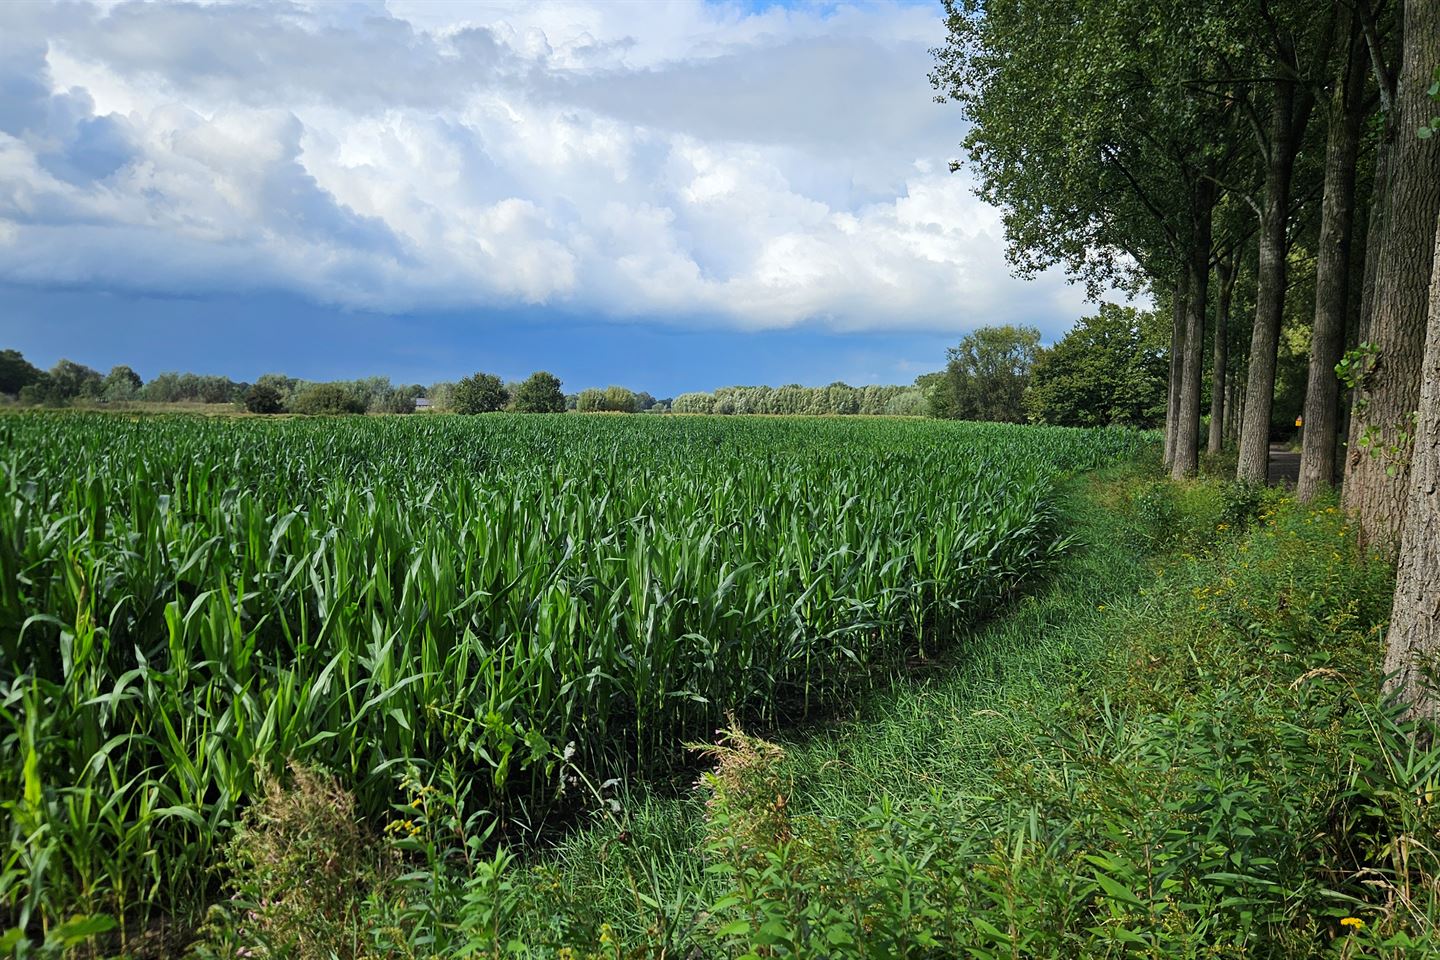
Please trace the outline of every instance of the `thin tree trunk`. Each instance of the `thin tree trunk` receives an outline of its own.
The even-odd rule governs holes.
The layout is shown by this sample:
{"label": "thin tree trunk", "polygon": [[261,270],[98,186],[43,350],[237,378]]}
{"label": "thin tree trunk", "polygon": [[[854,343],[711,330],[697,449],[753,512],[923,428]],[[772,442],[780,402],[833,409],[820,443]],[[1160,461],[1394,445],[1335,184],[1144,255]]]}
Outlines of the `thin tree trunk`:
{"label": "thin tree trunk", "polygon": [[1180,400],[1181,366],[1185,350],[1184,340],[1185,330],[1186,304],[1188,299],[1188,271],[1182,266],[1176,283],[1172,316],[1172,337],[1171,341],[1163,465],[1168,470],[1173,464],[1175,451],[1176,429]]}
{"label": "thin tree trunk", "polygon": [[1232,295],[1239,264],[1239,257],[1233,257],[1230,261],[1219,265],[1220,280],[1213,346],[1211,406],[1207,448],[1207,452],[1212,455],[1221,453],[1226,437],[1226,417],[1234,415],[1229,403],[1228,392],[1230,388],[1227,378],[1229,318]]}
{"label": "thin tree trunk", "polygon": [[[1409,705],[1411,715],[1440,720],[1440,700],[1433,689],[1436,668],[1440,661],[1440,269],[1432,269],[1428,299],[1428,323],[1423,357],[1419,401],[1419,415],[1409,473],[1408,497],[1398,559],[1396,587],[1386,643],[1387,688]],[[1440,264],[1440,220],[1437,221],[1432,252],[1433,263]]]}
{"label": "thin tree trunk", "polygon": [[1287,77],[1274,81],[1262,214],[1260,228],[1255,324],[1252,333],[1244,419],[1241,430],[1237,476],[1241,481],[1265,482],[1268,475],[1269,437],[1279,336],[1282,323],[1287,272],[1287,238],[1289,195],[1301,123],[1295,82]]}
{"label": "thin tree trunk", "polygon": [[1392,550],[1399,540],[1409,489],[1410,450],[1419,395],[1434,248],[1431,239],[1440,209],[1440,138],[1419,139],[1414,131],[1436,111],[1426,92],[1433,68],[1440,60],[1440,1],[1410,0],[1405,4],[1401,63],[1387,136],[1391,138],[1388,181],[1383,188],[1379,249],[1367,252],[1377,258],[1375,286],[1366,323],[1369,341],[1377,347],[1375,365],[1357,394],[1351,423],[1351,447],[1347,461],[1344,504],[1357,520],[1364,542],[1380,550]]}
{"label": "thin tree trunk", "polygon": [[1364,42],[1357,17],[1350,17],[1347,5],[1338,3],[1339,16],[1350,20],[1341,27],[1349,33],[1349,44],[1330,104],[1320,234],[1317,254],[1315,311],[1303,416],[1304,429],[1297,495],[1306,502],[1334,483],[1339,413],[1339,382],[1335,370],[1342,351],[1348,310],[1357,159],[1367,73],[1364,60]]}
{"label": "thin tree trunk", "polygon": [[1171,476],[1178,480],[1193,475],[1198,471],[1198,444],[1203,372],[1203,344],[1208,295],[1210,254],[1215,190],[1213,181],[1203,178],[1194,188],[1192,204],[1192,222],[1187,266],[1188,301],[1186,311],[1185,352],[1182,364],[1182,382]]}

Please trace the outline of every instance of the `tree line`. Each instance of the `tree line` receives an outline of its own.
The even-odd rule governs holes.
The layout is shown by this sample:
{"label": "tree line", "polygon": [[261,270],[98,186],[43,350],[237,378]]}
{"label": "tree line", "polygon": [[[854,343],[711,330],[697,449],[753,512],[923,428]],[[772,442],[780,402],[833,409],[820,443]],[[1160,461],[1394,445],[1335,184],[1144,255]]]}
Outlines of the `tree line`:
{"label": "tree line", "polygon": [[1154,313],[1103,303],[1096,315],[1084,318],[1052,348],[1043,348],[1035,328],[1011,325],[980,327],[949,350],[946,369],[918,377],[912,384],[855,386],[838,381],[825,386],[734,386],[664,398],[616,385],[564,393],[560,379],[542,370],[523,381],[507,381],[483,371],[457,381],[397,386],[384,376],[320,382],[271,373],[250,384],[221,376],[166,371],[145,382],[130,366],[118,365],[107,374],[65,359],[46,372],[37,369],[15,350],[0,351],[0,392],[26,405],[53,406],[75,403],[233,404],[255,414],[337,415],[370,413],[405,414],[419,409],[467,414],[504,411],[728,414],[916,416],[1083,426],[1105,425],[1152,426],[1164,416],[1163,350]]}
{"label": "tree line", "polygon": [[778,386],[725,386],[712,392],[688,392],[675,396],[672,406],[673,412],[697,414],[846,415],[886,415],[921,416],[927,413],[922,390],[917,386],[854,386],[838,381],[822,387],[807,387],[796,384]]}
{"label": "tree line", "polygon": [[1440,653],[1440,279],[1434,268],[1440,233],[1440,3],[1435,0],[1081,0],[945,0],[947,38],[934,52],[933,84],[941,100],[959,104],[969,124],[963,160],[977,177],[979,194],[1002,210],[1009,257],[1023,275],[1059,264],[1096,294],[1109,284],[1151,293],[1167,318],[1163,461],[1177,479],[1196,473],[1201,449],[1237,448],[1236,479],[1265,482],[1270,445],[1293,410],[1301,426],[1300,497],[1309,499],[1336,485],[1367,546],[1399,556],[1399,581],[1387,657],[1392,686],[1423,714],[1440,713],[1423,677]]}

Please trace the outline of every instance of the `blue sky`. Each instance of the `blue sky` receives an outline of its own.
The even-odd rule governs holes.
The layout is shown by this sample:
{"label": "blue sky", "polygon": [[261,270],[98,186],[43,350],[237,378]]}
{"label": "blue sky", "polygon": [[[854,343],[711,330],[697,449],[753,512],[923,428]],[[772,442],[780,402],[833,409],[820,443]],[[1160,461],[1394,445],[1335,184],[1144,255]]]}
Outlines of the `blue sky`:
{"label": "blue sky", "polygon": [[927,49],[942,39],[938,3],[773,3],[379,0],[187,3],[0,4],[0,346],[16,346],[44,366],[63,356],[103,368],[125,361],[147,376],[171,368],[251,378],[272,370],[312,378],[384,373],[401,382],[431,382],[486,368],[509,378],[549,368],[574,388],[620,382],[661,395],[734,383],[904,382],[943,363],[944,347],[984,322],[1030,322],[1054,339],[1087,309],[1079,291],[1053,272],[1025,282],[1009,275],[998,213],[975,198],[968,175],[946,170],[963,131],[955,108],[932,103]]}

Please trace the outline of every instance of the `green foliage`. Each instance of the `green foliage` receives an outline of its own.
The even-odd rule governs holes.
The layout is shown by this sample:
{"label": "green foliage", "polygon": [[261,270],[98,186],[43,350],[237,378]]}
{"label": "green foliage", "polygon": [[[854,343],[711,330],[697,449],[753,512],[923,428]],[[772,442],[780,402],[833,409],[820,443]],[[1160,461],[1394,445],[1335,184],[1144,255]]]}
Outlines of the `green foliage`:
{"label": "green foliage", "polygon": [[19,351],[12,349],[0,350],[0,394],[15,396],[24,388],[39,381],[43,373],[27,361]]}
{"label": "green foliage", "polygon": [[423,395],[425,389],[418,385],[392,387],[380,392],[371,400],[368,408],[368,412],[398,415],[407,415],[415,412],[417,398]]}
{"label": "green foliage", "polygon": [[28,930],[85,908],[111,911],[132,929],[138,918],[192,909],[238,810],[290,761],[328,764],[354,795],[357,816],[374,819],[398,802],[394,772],[411,764],[428,775],[444,760],[472,790],[466,803],[520,831],[572,797],[557,795],[562,769],[594,779],[668,770],[686,739],[708,733],[729,708],[754,721],[807,714],[870,686],[1000,602],[1065,548],[1052,501],[1056,474],[1125,457],[1151,441],[1138,433],[886,421],[612,418],[602,425],[579,418],[129,419],[93,415],[1,417],[0,509],[0,794],[6,805],[0,910]]}
{"label": "green foliage", "polygon": [[92,399],[100,396],[103,389],[104,379],[99,372],[89,367],[63,358],[49,372],[49,381],[54,394],[62,399],[69,400],[80,398]]}
{"label": "green foliage", "polygon": [[933,415],[963,420],[1022,423],[1026,420],[1024,399],[1040,342],[1039,330],[1030,327],[1005,325],[979,328],[961,340],[959,345],[948,350],[948,363],[943,379],[937,383],[932,401]]}
{"label": "green foliage", "polygon": [[21,388],[18,395],[18,399],[22,404],[31,405],[58,406],[67,403],[70,399],[56,384],[52,377],[47,373],[42,372],[39,376]]}
{"label": "green foliage", "polygon": [[104,915],[82,915],[71,917],[47,932],[42,940],[37,943],[29,937],[24,929],[16,927],[0,931],[0,957],[11,957],[20,960],[31,957],[58,957],[89,953],[94,947],[94,941],[115,928],[116,924],[114,918]]}
{"label": "green foliage", "polygon": [[808,387],[792,384],[779,387],[759,386],[739,386],[719,388],[712,393],[687,393],[677,396],[671,404],[674,413],[802,415],[891,415],[922,416],[926,413],[919,389],[914,386],[879,386],[853,387],[840,381],[824,387]]}
{"label": "green foliage", "polygon": [[711,414],[715,412],[715,396],[709,393],[701,392],[687,392],[676,396],[672,404],[672,412],[684,414]]}
{"label": "green foliage", "polygon": [[579,412],[612,412],[633,413],[639,409],[639,402],[636,394],[624,387],[612,386],[602,390],[592,388],[581,391],[577,398],[575,409]]}
{"label": "green foliage", "polygon": [[1039,351],[1026,396],[1026,409],[1033,419],[1046,423],[1069,426],[1099,426],[1104,425],[1153,426],[1163,420],[1167,398],[1169,332],[1154,313],[1102,302],[1096,315],[1085,317],[1053,347]]}
{"label": "green foliage", "polygon": [[[1087,674],[1054,723],[1033,722],[997,748],[993,781],[980,795],[943,791],[904,804],[884,800],[844,822],[817,814],[781,816],[789,805],[781,751],[733,733],[716,772],[707,777],[710,872],[721,884],[702,912],[710,919],[699,940],[715,939],[729,956],[1132,956],[1417,957],[1431,954],[1440,902],[1439,818],[1430,802],[1440,765],[1440,748],[1423,749],[1378,696],[1373,662],[1392,587],[1386,567],[1362,554],[1333,506],[1310,510],[1278,499],[1261,509],[1248,533],[1212,531],[1215,550],[1164,564],[1158,589],[1115,613],[1127,641],[1102,674]],[[1176,520],[1195,530],[1214,518],[1214,498],[1176,506]]]}
{"label": "green foliage", "polygon": [[1372,378],[1382,359],[1379,345],[1365,341],[1344,354],[1334,370],[1344,386],[1354,391],[1353,412],[1359,423],[1355,445],[1358,450],[1385,464],[1387,474],[1394,476],[1409,462],[1414,446],[1414,438],[1419,412],[1413,410],[1409,417],[1401,421],[1388,423],[1372,423],[1368,416]]}
{"label": "green foliage", "polygon": [[[1432,118],[1427,122],[1421,125],[1417,130],[1417,136],[1421,139],[1427,139],[1440,133],[1440,115]],[[1436,66],[1433,74],[1434,80],[1428,87],[1426,92],[1429,97],[1440,103],[1440,66]]]}
{"label": "green foliage", "polygon": [[562,413],[566,410],[565,398],[561,388],[561,381],[552,374],[544,371],[538,371],[516,386],[511,392],[513,410],[522,413]]}
{"label": "green foliage", "polygon": [[281,413],[284,409],[284,403],[281,393],[275,386],[265,383],[258,383],[247,390],[243,399],[244,409],[253,414],[269,415]]}
{"label": "green foliage", "polygon": [[143,385],[142,379],[131,367],[124,365],[118,365],[113,367],[102,383],[102,395],[106,400],[117,401],[133,400],[138,394]]}
{"label": "green foliage", "polygon": [[477,372],[455,384],[448,394],[448,409],[459,414],[479,414],[499,411],[503,409],[510,398],[501,380],[495,375]]}
{"label": "green foliage", "polygon": [[360,414],[366,411],[365,403],[339,385],[331,383],[318,383],[301,388],[289,405],[290,412],[305,415],[333,415]]}
{"label": "green foliage", "polygon": [[208,946],[222,955],[305,960],[349,960],[370,956],[364,906],[367,898],[382,891],[393,876],[395,863],[378,837],[369,836],[358,823],[353,799],[328,773],[296,766],[283,778],[267,777],[225,850],[223,868],[234,894],[212,915],[207,934]]}
{"label": "green foliage", "polygon": [[[243,397],[244,387],[223,376],[199,375],[188,373],[165,372],[158,375],[138,390],[138,398],[149,402],[170,403],[180,402],[221,403],[231,403]],[[275,375],[270,375],[270,384],[278,388],[288,401],[291,391],[289,384],[275,382]],[[260,382],[267,382],[267,377],[262,377]]]}

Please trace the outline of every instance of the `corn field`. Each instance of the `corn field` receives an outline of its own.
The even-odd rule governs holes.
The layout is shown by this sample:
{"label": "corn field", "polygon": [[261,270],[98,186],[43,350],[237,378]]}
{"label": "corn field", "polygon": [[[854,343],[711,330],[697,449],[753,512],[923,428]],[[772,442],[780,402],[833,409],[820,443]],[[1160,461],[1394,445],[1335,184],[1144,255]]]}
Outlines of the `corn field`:
{"label": "corn field", "polygon": [[6,831],[0,863],[0,926],[46,927],[77,911],[105,910],[132,922],[193,908],[216,884],[209,867],[260,776],[294,759],[335,770],[369,816],[379,816],[400,798],[399,778],[446,763],[464,772],[497,818],[536,818],[555,805],[560,763],[598,777],[661,773],[732,712],[760,722],[781,722],[836,703],[918,655],[934,651],[1052,558],[1064,543],[1053,494],[1056,477],[1130,455],[1148,439],[1133,433],[910,421],[504,416],[262,421],[89,415],[0,416],[0,804]]}

